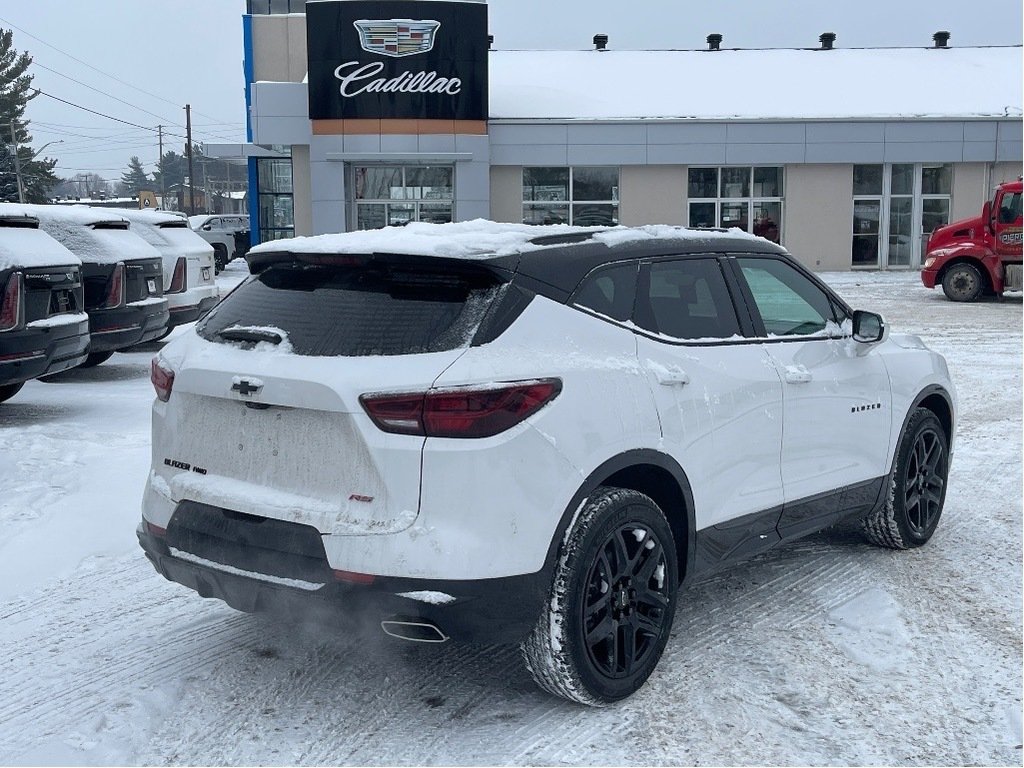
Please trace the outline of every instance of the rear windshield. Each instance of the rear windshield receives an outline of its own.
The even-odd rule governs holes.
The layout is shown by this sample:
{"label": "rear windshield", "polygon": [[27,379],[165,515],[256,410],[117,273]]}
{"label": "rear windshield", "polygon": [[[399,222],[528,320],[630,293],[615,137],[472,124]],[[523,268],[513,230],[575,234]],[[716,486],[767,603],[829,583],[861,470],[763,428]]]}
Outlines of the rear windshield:
{"label": "rear windshield", "polygon": [[196,329],[207,340],[224,343],[245,343],[245,329],[258,329],[264,336],[268,328],[283,332],[295,354],[314,356],[349,356],[396,355],[445,351],[469,345],[485,313],[500,291],[500,284],[487,273],[456,275],[435,272],[391,270],[379,267],[334,267],[288,265],[272,267],[240,284]]}

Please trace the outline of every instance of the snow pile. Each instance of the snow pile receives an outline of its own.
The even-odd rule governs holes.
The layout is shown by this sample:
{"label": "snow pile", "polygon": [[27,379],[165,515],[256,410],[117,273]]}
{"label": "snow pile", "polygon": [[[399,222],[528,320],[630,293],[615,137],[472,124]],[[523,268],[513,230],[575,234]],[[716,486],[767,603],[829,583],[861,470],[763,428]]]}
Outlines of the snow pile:
{"label": "snow pile", "polygon": [[[1022,47],[1003,47],[928,49],[745,50],[697,51],[491,51],[489,57],[490,118],[593,120],[601,119],[850,118],[1019,116],[1021,112]],[[906,88],[912,82],[941,83],[942,88]]]}
{"label": "snow pile", "polygon": [[[0,271],[16,267],[23,267],[27,268],[70,265],[79,266],[82,261],[65,247],[41,230],[19,227],[0,227]],[[0,216],[5,213],[0,209]]]}

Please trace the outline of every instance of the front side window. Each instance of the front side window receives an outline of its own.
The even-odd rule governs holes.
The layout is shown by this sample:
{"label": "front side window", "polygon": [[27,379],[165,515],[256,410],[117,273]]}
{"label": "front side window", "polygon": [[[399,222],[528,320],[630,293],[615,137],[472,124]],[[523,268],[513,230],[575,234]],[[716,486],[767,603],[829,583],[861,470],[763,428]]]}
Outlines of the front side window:
{"label": "front side window", "polygon": [[781,238],[783,191],[783,167],[746,167],[694,167],[688,169],[688,201],[689,227],[736,227],[778,243]]}
{"label": "front side window", "polygon": [[376,229],[388,226],[400,226],[411,222],[448,223],[453,220],[454,166],[412,166],[406,165],[382,166],[354,166],[352,171],[355,229]]}
{"label": "front side window", "polygon": [[523,168],[522,196],[523,202],[523,224],[569,224],[581,226],[613,226],[618,224],[619,172],[618,167],[529,167]]}
{"label": "front side window", "polygon": [[637,305],[637,324],[644,329],[660,335],[683,340],[728,338],[740,333],[738,320],[719,264],[715,258],[696,258],[651,263],[642,278]]}
{"label": "front side window", "polygon": [[816,334],[824,331],[829,321],[839,323],[843,319],[841,311],[823,290],[793,266],[774,259],[738,258],[738,262],[766,330],[769,336],[786,336]]}

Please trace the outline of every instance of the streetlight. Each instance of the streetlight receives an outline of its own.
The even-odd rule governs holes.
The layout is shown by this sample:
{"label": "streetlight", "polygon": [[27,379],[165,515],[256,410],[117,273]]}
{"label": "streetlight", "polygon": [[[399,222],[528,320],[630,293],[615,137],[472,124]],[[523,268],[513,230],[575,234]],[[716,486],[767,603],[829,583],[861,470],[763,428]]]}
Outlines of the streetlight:
{"label": "streetlight", "polygon": [[[16,179],[19,199],[19,203],[25,203],[24,185],[19,155],[14,130],[14,124],[11,120],[12,147],[15,163]],[[40,155],[45,148],[53,144],[65,142],[62,140],[53,140],[45,144],[30,156],[27,162],[30,162]]]}

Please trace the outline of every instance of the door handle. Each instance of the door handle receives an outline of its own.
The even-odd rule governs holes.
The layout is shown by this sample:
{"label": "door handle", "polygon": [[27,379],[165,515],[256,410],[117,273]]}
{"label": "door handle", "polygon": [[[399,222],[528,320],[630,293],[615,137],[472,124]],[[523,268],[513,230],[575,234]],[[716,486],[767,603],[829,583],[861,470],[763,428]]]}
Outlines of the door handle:
{"label": "door handle", "polygon": [[785,372],[785,381],[792,384],[807,383],[813,379],[813,374],[801,365],[799,366],[787,366]]}
{"label": "door handle", "polygon": [[665,386],[683,386],[689,383],[690,380],[688,374],[682,369],[676,366],[655,366],[653,371],[659,384]]}

